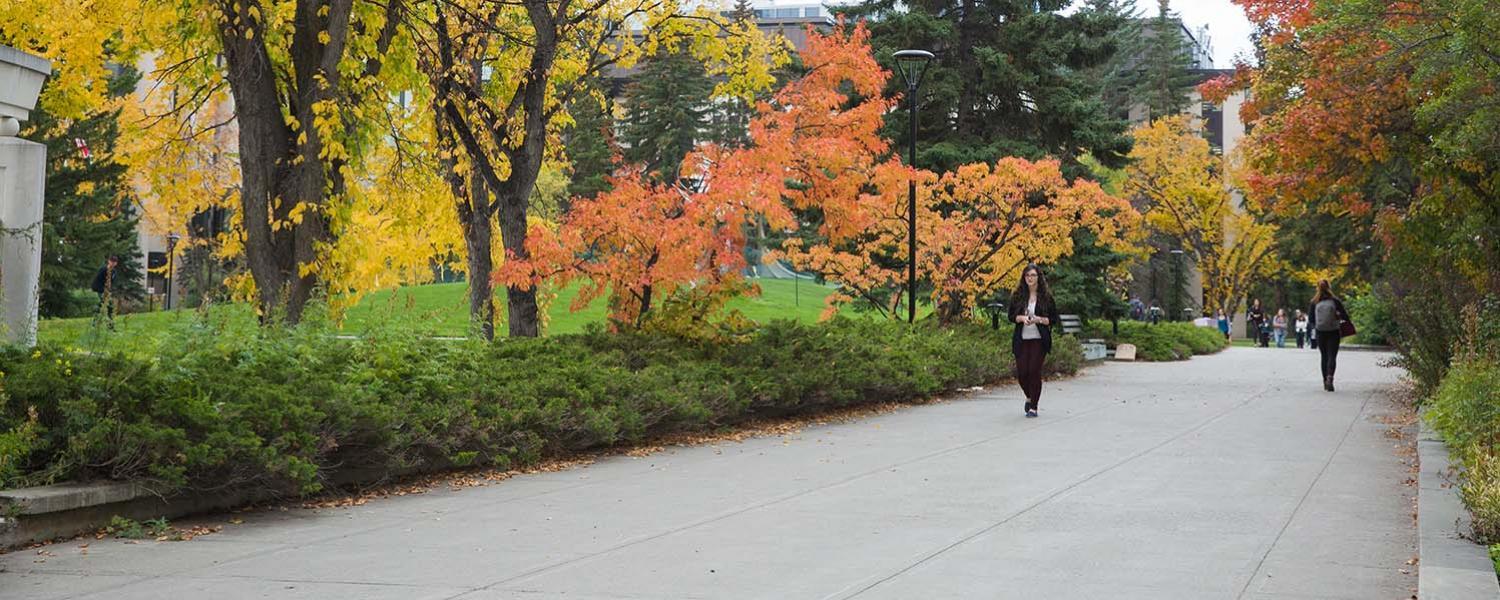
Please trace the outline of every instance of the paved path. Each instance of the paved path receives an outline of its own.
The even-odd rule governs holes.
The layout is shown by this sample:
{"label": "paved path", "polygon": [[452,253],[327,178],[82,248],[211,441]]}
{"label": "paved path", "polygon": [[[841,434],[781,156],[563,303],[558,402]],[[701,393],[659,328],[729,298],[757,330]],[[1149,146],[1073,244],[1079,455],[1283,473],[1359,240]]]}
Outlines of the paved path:
{"label": "paved path", "polygon": [[347,509],[295,510],[254,515],[218,534],[183,543],[91,541],[85,553],[75,541],[50,547],[50,557],[28,552],[0,556],[0,599],[304,598],[309,599],[887,599],[984,598],[1053,599],[1407,599],[1417,583],[1405,563],[1416,554],[1409,475],[1378,417],[1390,408],[1385,394],[1398,373],[1378,367],[1379,353],[1345,352],[1337,394],[1321,391],[1314,351],[1237,349],[1176,364],[1105,364],[1073,380],[1046,384],[1041,419],[1023,419],[1019,391],[1010,385],[974,398],[917,407],[852,423],[811,428],[793,435],[665,451],[645,458],[615,457],[586,468],[517,478],[489,487],[394,498]]}

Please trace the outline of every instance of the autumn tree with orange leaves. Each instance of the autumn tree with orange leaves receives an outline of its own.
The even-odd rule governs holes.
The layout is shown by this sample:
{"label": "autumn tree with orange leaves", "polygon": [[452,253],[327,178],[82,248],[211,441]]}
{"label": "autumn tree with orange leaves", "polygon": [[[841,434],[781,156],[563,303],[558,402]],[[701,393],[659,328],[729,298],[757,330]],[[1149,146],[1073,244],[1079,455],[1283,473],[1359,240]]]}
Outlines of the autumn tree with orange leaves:
{"label": "autumn tree with orange leaves", "polygon": [[802,57],[808,72],[760,105],[750,127],[751,144],[740,149],[705,147],[684,161],[687,184],[672,187],[641,182],[638,172],[628,171],[615,178],[615,190],[578,204],[556,230],[535,226],[527,242],[531,260],[510,262],[500,270],[507,286],[586,280],[574,310],[607,293],[615,325],[641,326],[660,302],[678,300],[718,306],[714,299],[747,288],[740,278],[747,225],[761,218],[773,229],[796,229],[801,215],[817,225],[808,242],[794,237],[773,255],[836,284],[825,317],[845,303],[862,300],[893,316],[905,291],[906,233],[905,194],[910,177],[920,181],[918,274],[929,284],[940,321],[950,325],[968,316],[978,298],[1012,282],[1026,262],[1050,262],[1071,251],[1071,233],[1080,226],[1095,231],[1105,245],[1127,245],[1140,218],[1125,201],[1111,197],[1090,181],[1067,182],[1057,161],[1000,160],[995,164],[968,165],[943,176],[905,166],[888,154],[888,144],[879,135],[883,115],[894,103],[879,96],[890,74],[875,63],[863,24],[824,35],[812,34]]}
{"label": "autumn tree with orange leaves", "polygon": [[560,285],[579,279],[586,283],[571,309],[578,310],[606,293],[615,326],[640,327],[650,318],[653,309],[670,302],[697,303],[696,316],[722,303],[723,295],[753,290],[743,282],[745,230],[759,218],[772,228],[791,229],[797,224],[789,207],[818,207],[849,227],[843,215],[868,179],[866,174],[886,145],[876,133],[887,102],[876,99],[847,110],[840,109],[854,93],[877,98],[885,77],[868,50],[866,30],[859,26],[829,35],[813,35],[801,56],[808,73],[779,90],[771,101],[760,104],[750,126],[751,145],[736,149],[705,147],[683,162],[690,176],[674,186],[643,182],[638,168],[623,170],[612,179],[614,189],[593,199],[577,199],[566,219],[555,229],[535,225],[528,235],[528,260],[512,260],[500,268],[496,279],[506,285]]}
{"label": "autumn tree with orange leaves", "polygon": [[[1093,182],[1082,180],[1070,183],[1062,176],[1059,162],[1005,158],[992,165],[982,163],[967,165],[940,177],[925,171],[918,171],[918,275],[928,285],[939,323],[954,324],[970,316],[979,299],[1014,283],[1022,267],[1029,263],[1049,263],[1072,252],[1072,232],[1080,227],[1093,230],[1105,246],[1123,247],[1132,242],[1140,217],[1124,200],[1109,196]],[[863,227],[828,228],[828,243],[805,246],[792,240],[782,254],[797,268],[817,272],[841,288],[829,297],[830,312],[839,304],[862,298],[888,316],[897,316],[900,302],[905,297],[906,223],[903,211],[906,179],[913,172],[892,162],[881,165],[870,185],[880,192],[863,195],[851,221]]]}
{"label": "autumn tree with orange leaves", "polygon": [[1246,143],[1249,197],[1286,221],[1325,222],[1327,226],[1284,239],[1302,238],[1318,263],[1338,265],[1342,256],[1359,255],[1381,301],[1392,308],[1403,365],[1422,386],[1434,386],[1444,373],[1463,328],[1458,316],[1485,296],[1500,294],[1500,139],[1500,86],[1500,14],[1488,0],[1234,0],[1260,30],[1263,52],[1259,67],[1242,66],[1235,76],[1203,86],[1209,98],[1245,88],[1252,98],[1241,117],[1255,126]]}
{"label": "autumn tree with orange leaves", "polygon": [[[897,157],[881,160],[888,148],[878,136],[881,115],[892,106],[869,91],[882,89],[890,73],[874,68],[862,27],[857,27],[843,47],[851,73],[828,70],[800,92],[806,110],[793,109],[774,115],[761,133],[781,133],[780,143],[761,146],[761,151],[773,160],[777,154],[790,158],[784,193],[794,209],[815,211],[820,221],[814,242],[791,238],[776,256],[787,260],[796,268],[817,273],[840,288],[828,296],[827,317],[848,302],[863,301],[887,316],[896,317],[906,290],[907,180],[918,179],[918,277],[927,284],[940,323],[953,324],[969,315],[979,298],[1013,282],[1026,262],[1050,262],[1071,252],[1073,230],[1080,227],[1096,230],[1105,246],[1127,246],[1140,217],[1124,201],[1109,196],[1090,181],[1066,182],[1058,162],[1005,158],[995,164],[969,164],[942,176],[902,165]],[[849,109],[838,110],[853,98],[864,99]],[[846,77],[853,85],[840,87],[840,77]]]}

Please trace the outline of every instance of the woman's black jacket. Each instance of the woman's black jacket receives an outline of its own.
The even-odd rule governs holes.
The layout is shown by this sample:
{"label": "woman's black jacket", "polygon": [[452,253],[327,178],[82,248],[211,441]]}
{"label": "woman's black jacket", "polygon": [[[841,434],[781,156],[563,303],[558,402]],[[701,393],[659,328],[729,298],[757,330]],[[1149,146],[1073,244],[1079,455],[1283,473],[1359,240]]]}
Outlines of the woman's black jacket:
{"label": "woman's black jacket", "polygon": [[[1041,337],[1042,346],[1044,355],[1050,352],[1052,345],[1052,338],[1051,327],[1060,323],[1060,317],[1054,302],[1049,299],[1039,297],[1037,301],[1036,316],[1047,318],[1049,325],[1037,324]],[[1029,298],[1022,298],[1018,301],[1012,301],[1009,310],[1009,319],[1014,326],[1012,341],[1012,348],[1013,356],[1018,355],[1022,337],[1023,325],[1015,322],[1016,317],[1025,314]]]}

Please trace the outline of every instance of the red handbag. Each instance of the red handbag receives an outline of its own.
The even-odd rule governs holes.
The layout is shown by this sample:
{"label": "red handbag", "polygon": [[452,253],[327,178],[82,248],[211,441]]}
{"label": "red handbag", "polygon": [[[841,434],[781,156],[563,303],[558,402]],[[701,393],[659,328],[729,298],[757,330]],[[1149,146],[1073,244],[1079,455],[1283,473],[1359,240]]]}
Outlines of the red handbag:
{"label": "red handbag", "polygon": [[1344,338],[1350,337],[1356,335],[1357,330],[1352,321],[1344,320],[1340,324],[1340,336]]}

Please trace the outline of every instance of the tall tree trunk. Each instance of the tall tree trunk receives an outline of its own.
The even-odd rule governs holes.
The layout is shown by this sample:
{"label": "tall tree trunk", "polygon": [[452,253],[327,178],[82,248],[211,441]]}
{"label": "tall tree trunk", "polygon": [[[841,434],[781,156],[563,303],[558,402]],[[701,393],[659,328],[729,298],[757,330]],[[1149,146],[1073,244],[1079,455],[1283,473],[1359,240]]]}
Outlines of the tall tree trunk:
{"label": "tall tree trunk", "polygon": [[[286,58],[290,64],[275,65],[267,48],[268,33],[261,19],[265,11],[256,0],[220,1],[219,38],[225,53],[226,77],[235,104],[242,178],[241,199],[246,261],[257,289],[258,305],[265,320],[284,307],[286,321],[296,324],[318,285],[317,273],[303,269],[317,261],[319,245],[332,239],[324,209],[330,197],[341,195],[345,188],[342,159],[322,157],[325,143],[314,121],[314,107],[325,101],[357,103],[360,92],[342,95],[344,73],[340,68],[351,26],[353,0],[296,0]],[[376,51],[364,66],[363,75],[373,77],[382,69],[380,59],[396,34],[402,2],[394,0],[386,4],[387,21],[376,42]],[[287,122],[284,113],[294,117],[297,129]],[[352,118],[345,127],[355,126]]]}
{"label": "tall tree trunk", "polygon": [[492,275],[494,267],[492,253],[493,221],[490,212],[486,209],[489,201],[486,187],[481,177],[476,174],[470,177],[466,198],[464,194],[459,195],[458,210],[467,252],[468,278],[468,291],[471,331],[476,332],[486,340],[493,340],[495,311]]}
{"label": "tall tree trunk", "polygon": [[[537,337],[540,332],[539,309],[535,287],[524,287],[507,285],[507,318],[510,337]],[[500,230],[507,261],[513,257],[523,259],[529,256],[525,248],[527,196],[519,198],[500,198],[498,212]],[[512,178],[519,177],[513,173]]]}
{"label": "tall tree trunk", "polygon": [[257,288],[258,303],[264,317],[269,315],[269,309],[277,305],[288,275],[280,265],[278,240],[271,226],[271,209],[282,195],[282,189],[292,154],[290,131],[281,114],[281,99],[277,90],[275,71],[263,42],[264,28],[248,11],[253,5],[235,3],[224,7],[225,12],[235,16],[221,27],[221,39],[226,58],[227,78],[235,105],[242,176],[241,204],[246,240],[246,262]]}

